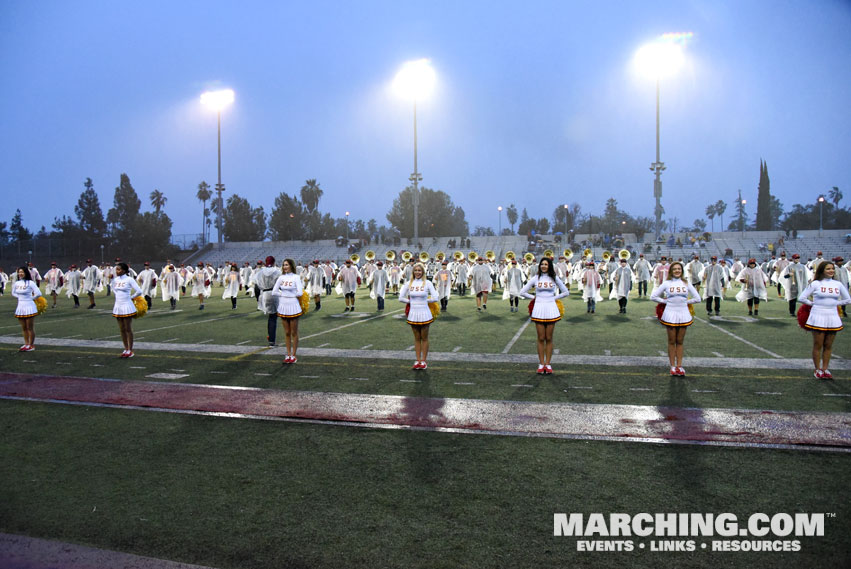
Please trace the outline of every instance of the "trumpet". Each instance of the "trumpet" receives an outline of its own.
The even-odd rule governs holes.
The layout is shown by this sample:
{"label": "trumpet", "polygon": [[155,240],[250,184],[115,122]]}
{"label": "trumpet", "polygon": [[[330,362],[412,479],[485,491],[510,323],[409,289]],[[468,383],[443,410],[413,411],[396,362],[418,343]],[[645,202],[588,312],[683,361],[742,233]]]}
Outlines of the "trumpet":
{"label": "trumpet", "polygon": [[608,262],[611,258],[612,256],[611,252],[607,251],[604,251],[602,255],[602,259],[604,262]]}
{"label": "trumpet", "polygon": [[453,258],[456,262],[461,261],[464,259],[464,254],[460,251],[455,251],[453,254]]}
{"label": "trumpet", "polygon": [[474,262],[478,259],[478,255],[475,251],[471,251],[467,256],[467,258],[470,262]]}
{"label": "trumpet", "polygon": [[630,252],[626,249],[622,249],[618,254],[618,257],[623,260],[629,260],[631,256]]}
{"label": "trumpet", "polygon": [[413,255],[410,251],[405,251],[402,255],[402,260],[406,263],[410,261],[412,259]]}
{"label": "trumpet", "polygon": [[425,251],[421,251],[419,255],[419,261],[422,263],[426,263],[428,262],[430,258],[429,254]]}
{"label": "trumpet", "polygon": [[495,252],[491,250],[487,250],[485,254],[485,258],[490,262],[494,261],[496,257]]}
{"label": "trumpet", "polygon": [[564,249],[563,253],[566,259],[569,260],[573,257],[574,253],[572,249]]}
{"label": "trumpet", "polygon": [[547,249],[543,252],[543,256],[551,259],[554,258],[554,251],[551,249]]}
{"label": "trumpet", "polygon": [[356,265],[357,265],[360,259],[359,255],[355,253],[350,256],[350,260]]}
{"label": "trumpet", "polygon": [[369,250],[365,253],[364,257],[366,261],[370,262],[374,260],[376,256],[375,252],[373,250]]}
{"label": "trumpet", "polygon": [[526,252],[523,258],[527,264],[531,264],[533,263],[535,259],[534,255],[530,252]]}
{"label": "trumpet", "polygon": [[392,250],[388,250],[385,254],[385,260],[390,262],[394,261],[396,257],[396,253]]}

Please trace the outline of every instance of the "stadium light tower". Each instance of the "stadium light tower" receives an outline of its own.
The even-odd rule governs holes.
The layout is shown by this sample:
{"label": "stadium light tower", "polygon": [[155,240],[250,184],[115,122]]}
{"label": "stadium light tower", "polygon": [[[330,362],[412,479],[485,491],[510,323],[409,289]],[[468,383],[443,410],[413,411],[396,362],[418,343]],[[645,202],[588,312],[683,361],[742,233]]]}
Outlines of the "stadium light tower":
{"label": "stadium light tower", "polygon": [[503,209],[504,208],[500,205],[497,209],[498,209],[498,219],[499,217],[498,226],[498,236],[501,237],[501,216]]}
{"label": "stadium light tower", "polygon": [[688,34],[667,34],[639,48],[634,57],[635,66],[641,74],[655,79],[656,83],[656,161],[650,165],[650,170],[655,173],[654,185],[655,209],[655,241],[660,241],[663,209],[661,203],[662,189],[661,174],[666,168],[660,157],[660,78],[674,73],[682,66],[684,59],[681,43],[692,35]]}
{"label": "stadium light tower", "polygon": [[819,217],[819,237],[823,236],[822,235],[823,223],[823,205],[825,201],[824,195],[820,195],[818,198],[820,216]]}
{"label": "stadium light tower", "polygon": [[413,230],[414,246],[418,246],[418,217],[419,195],[418,184],[423,179],[418,170],[417,155],[417,101],[427,96],[432,92],[436,79],[436,74],[427,58],[406,62],[397,74],[393,82],[393,87],[396,93],[400,96],[413,101],[414,149],[414,170],[409,179],[413,185],[413,200],[414,226]]}
{"label": "stadium light tower", "polygon": [[208,91],[201,94],[201,103],[217,112],[218,124],[218,176],[215,188],[217,195],[216,201],[217,205],[217,221],[218,243],[220,249],[223,241],[222,213],[223,209],[222,194],[224,190],[224,186],[221,179],[221,114],[223,109],[233,102],[235,98],[234,91],[230,89],[215,91]]}

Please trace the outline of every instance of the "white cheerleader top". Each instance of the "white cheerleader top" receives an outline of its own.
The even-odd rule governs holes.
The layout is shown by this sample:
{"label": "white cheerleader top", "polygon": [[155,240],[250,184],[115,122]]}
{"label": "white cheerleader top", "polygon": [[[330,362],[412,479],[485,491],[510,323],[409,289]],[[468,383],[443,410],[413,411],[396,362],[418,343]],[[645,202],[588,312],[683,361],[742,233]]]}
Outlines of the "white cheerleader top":
{"label": "white cheerleader top", "polygon": [[303,292],[303,283],[301,277],[294,273],[287,273],[281,275],[277,280],[272,290],[272,295],[278,295],[285,298],[288,297],[293,298],[302,296]]}
{"label": "white cheerleader top", "polygon": [[[560,278],[556,277],[555,280],[545,274],[540,276],[536,275],[529,280],[520,291],[520,295],[528,299],[536,298],[536,304],[539,302],[555,302],[555,300],[565,297],[569,295],[569,291]],[[536,295],[531,295],[528,291],[535,286]]]}

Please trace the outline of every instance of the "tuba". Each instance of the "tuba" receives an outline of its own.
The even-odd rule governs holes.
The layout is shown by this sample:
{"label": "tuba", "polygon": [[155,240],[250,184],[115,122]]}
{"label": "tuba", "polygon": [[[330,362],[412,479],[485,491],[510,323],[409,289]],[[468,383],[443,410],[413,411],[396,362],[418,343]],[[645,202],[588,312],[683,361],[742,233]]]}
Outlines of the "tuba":
{"label": "tuba", "polygon": [[485,257],[489,262],[493,262],[496,258],[496,255],[494,251],[490,250],[489,250],[485,252]]}
{"label": "tuba", "polygon": [[593,259],[593,252],[591,248],[586,248],[583,252],[583,256],[586,260],[590,260]]}
{"label": "tuba", "polygon": [[395,251],[391,250],[388,250],[385,254],[385,259],[386,261],[391,262],[395,260],[396,256]]}
{"label": "tuba", "polygon": [[569,260],[573,257],[574,253],[572,249],[564,249],[563,253],[566,259]]}
{"label": "tuba", "polygon": [[350,260],[356,265],[357,265],[360,259],[359,255],[355,253],[350,256]]}
{"label": "tuba", "polygon": [[607,251],[604,251],[602,255],[602,259],[604,262],[608,262],[612,257],[612,256],[611,252]]}
{"label": "tuba", "polygon": [[533,263],[535,259],[534,255],[530,252],[528,252],[524,255],[524,259],[527,264],[531,264]]}
{"label": "tuba", "polygon": [[445,259],[447,255],[442,251],[438,251],[440,252],[436,253],[435,258],[437,261],[442,263]]}
{"label": "tuba", "polygon": [[630,252],[626,249],[622,249],[618,254],[618,257],[623,260],[629,260],[631,256]]}
{"label": "tuba", "polygon": [[429,254],[425,251],[421,251],[419,255],[419,261],[422,263],[428,263],[428,262],[430,258]]}
{"label": "tuba", "polygon": [[460,251],[455,251],[453,255],[453,259],[457,262],[461,262],[464,258],[464,254]]}
{"label": "tuba", "polygon": [[543,252],[543,256],[548,258],[553,259],[554,257],[554,251],[551,249],[547,249]]}
{"label": "tuba", "polygon": [[370,262],[375,260],[376,255],[374,251],[373,250],[369,250],[365,253],[364,257],[367,262]]}
{"label": "tuba", "polygon": [[410,251],[405,251],[402,255],[402,260],[406,263],[407,263],[412,259],[413,255]]}
{"label": "tuba", "polygon": [[505,260],[510,263],[512,261],[516,259],[516,254],[512,251],[508,251],[505,255]]}
{"label": "tuba", "polygon": [[474,262],[478,259],[478,255],[475,251],[471,251],[467,256],[467,258],[470,262]]}

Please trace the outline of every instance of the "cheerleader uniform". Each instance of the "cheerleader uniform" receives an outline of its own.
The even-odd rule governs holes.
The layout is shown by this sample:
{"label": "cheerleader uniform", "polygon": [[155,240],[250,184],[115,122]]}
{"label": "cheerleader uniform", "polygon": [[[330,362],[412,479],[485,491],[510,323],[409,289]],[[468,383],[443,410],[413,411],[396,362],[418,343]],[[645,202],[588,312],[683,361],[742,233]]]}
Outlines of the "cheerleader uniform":
{"label": "cheerleader uniform", "polygon": [[125,318],[132,317],[136,314],[137,310],[132,298],[142,295],[142,290],[133,278],[126,274],[112,278],[110,285],[114,294],[115,302],[112,314],[117,318]]}
{"label": "cheerleader uniform", "polygon": [[28,318],[37,315],[37,308],[33,299],[42,295],[34,281],[30,280],[16,280],[12,287],[12,295],[19,301],[15,313],[15,318]]}
{"label": "cheerleader uniform", "polygon": [[407,317],[407,323],[413,325],[424,325],[432,323],[434,318],[428,305],[429,298],[435,302],[438,298],[437,292],[431,281],[424,279],[414,279],[404,284],[399,295],[399,302],[408,303],[410,307]]}
{"label": "cheerleader uniform", "polygon": [[[809,330],[838,332],[844,328],[836,307],[851,303],[851,297],[847,288],[839,281],[832,279],[815,280],[798,296],[798,302],[812,306],[810,314],[804,327]],[[811,295],[813,300],[808,300]]]}
{"label": "cheerleader uniform", "polygon": [[292,272],[279,276],[270,294],[273,296],[278,295],[277,315],[282,318],[292,319],[300,317],[303,313],[300,300],[304,290],[301,277]]}
{"label": "cheerleader uniform", "polygon": [[669,279],[664,281],[657,287],[653,291],[650,299],[658,303],[666,304],[660,322],[666,326],[681,327],[688,326],[693,323],[693,318],[688,309],[688,304],[701,303],[701,297],[693,285],[680,279]]}
{"label": "cheerleader uniform", "polygon": [[[538,274],[528,281],[520,291],[520,296],[529,299],[535,299],[535,303],[532,311],[531,318],[532,321],[542,323],[554,323],[560,320],[561,316],[556,301],[569,295],[569,291],[561,280],[557,276],[554,280],[545,274],[538,276]],[[533,296],[527,292],[534,286],[537,293]]]}

